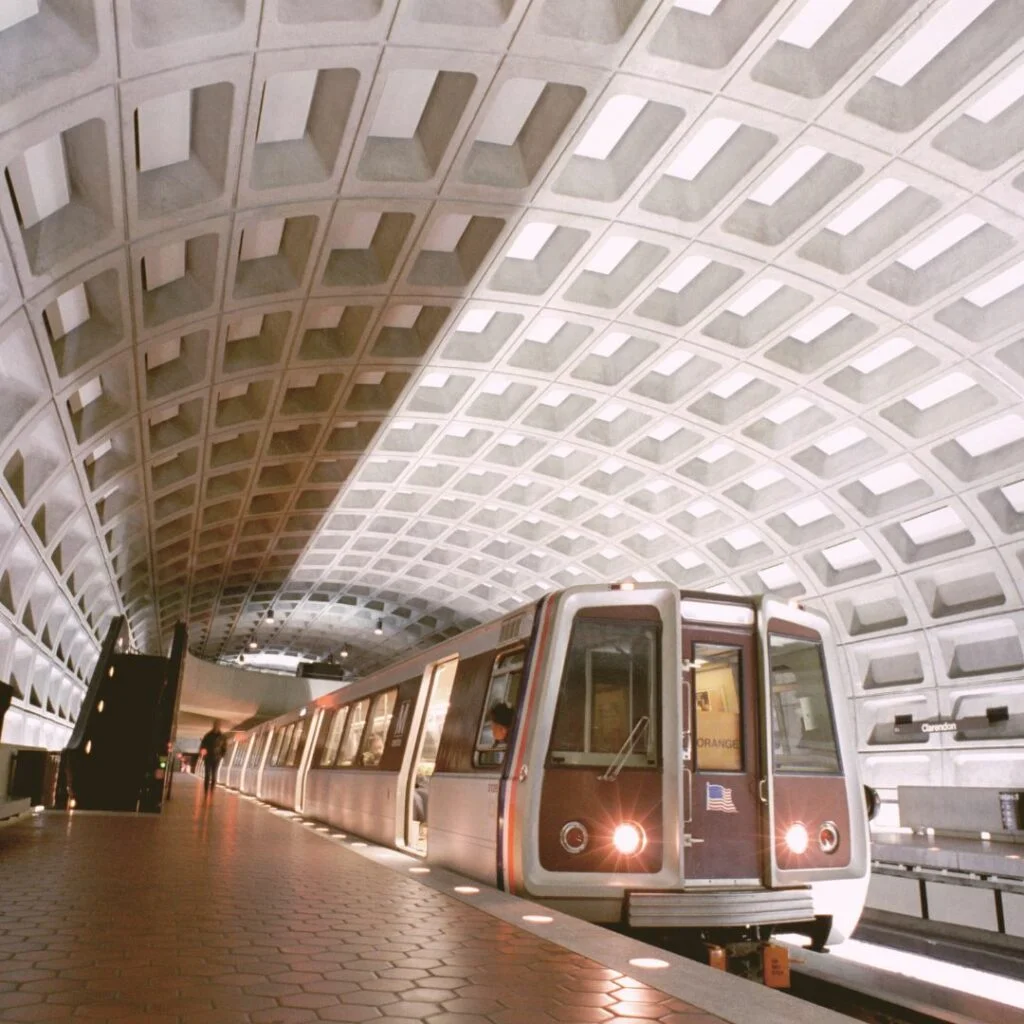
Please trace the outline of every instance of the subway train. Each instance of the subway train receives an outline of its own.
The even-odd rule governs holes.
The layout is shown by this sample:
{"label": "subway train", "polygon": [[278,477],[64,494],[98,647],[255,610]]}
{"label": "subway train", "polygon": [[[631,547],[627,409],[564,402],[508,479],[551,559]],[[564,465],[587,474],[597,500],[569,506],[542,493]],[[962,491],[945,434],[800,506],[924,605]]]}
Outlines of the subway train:
{"label": "subway train", "polygon": [[803,933],[817,949],[850,936],[863,907],[870,869],[867,812],[838,652],[825,618],[777,600],[683,591],[669,584],[622,584],[575,586],[454,638],[235,737],[219,769],[219,783],[521,896],[592,921],[640,929],[679,930],[708,943],[762,940],[774,931]]}

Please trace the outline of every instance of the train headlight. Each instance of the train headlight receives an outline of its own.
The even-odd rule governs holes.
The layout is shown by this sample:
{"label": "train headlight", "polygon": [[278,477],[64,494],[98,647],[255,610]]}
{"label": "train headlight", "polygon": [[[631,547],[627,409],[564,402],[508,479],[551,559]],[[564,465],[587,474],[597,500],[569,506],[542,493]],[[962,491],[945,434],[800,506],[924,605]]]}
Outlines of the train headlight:
{"label": "train headlight", "polygon": [[615,829],[613,835],[613,844],[618,852],[627,856],[632,856],[642,851],[646,845],[646,834],[640,826],[631,822],[619,824]]}
{"label": "train headlight", "polygon": [[820,848],[824,853],[829,854],[834,853],[838,848],[840,841],[840,835],[837,826],[833,821],[828,821],[819,826],[818,841]]}
{"label": "train headlight", "polygon": [[806,827],[801,823],[797,822],[789,826],[784,837],[786,845],[791,852],[797,855],[801,855],[806,852],[809,842],[809,837]]}

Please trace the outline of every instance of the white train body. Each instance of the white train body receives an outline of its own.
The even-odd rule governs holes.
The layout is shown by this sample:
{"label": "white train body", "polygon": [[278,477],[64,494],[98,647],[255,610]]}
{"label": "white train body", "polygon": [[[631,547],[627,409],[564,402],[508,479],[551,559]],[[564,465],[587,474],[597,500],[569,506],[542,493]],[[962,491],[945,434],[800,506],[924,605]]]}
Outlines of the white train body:
{"label": "white train body", "polygon": [[221,769],[222,783],[377,842],[411,851],[472,878],[595,921],[665,929],[687,929],[712,939],[802,930],[819,945],[849,937],[863,908],[869,869],[868,829],[854,739],[836,648],[824,618],[776,601],[685,592],[665,583],[574,587],[401,662],[237,738]]}

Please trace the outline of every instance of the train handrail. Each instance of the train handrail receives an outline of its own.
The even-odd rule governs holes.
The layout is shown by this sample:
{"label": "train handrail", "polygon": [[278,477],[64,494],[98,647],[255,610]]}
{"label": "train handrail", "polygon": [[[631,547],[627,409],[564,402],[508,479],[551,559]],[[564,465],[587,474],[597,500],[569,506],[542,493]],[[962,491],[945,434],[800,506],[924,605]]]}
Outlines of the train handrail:
{"label": "train handrail", "polygon": [[636,723],[605,773],[598,777],[598,781],[616,781],[628,757],[633,751],[638,741],[641,730],[646,729],[650,723],[650,716],[642,716]]}

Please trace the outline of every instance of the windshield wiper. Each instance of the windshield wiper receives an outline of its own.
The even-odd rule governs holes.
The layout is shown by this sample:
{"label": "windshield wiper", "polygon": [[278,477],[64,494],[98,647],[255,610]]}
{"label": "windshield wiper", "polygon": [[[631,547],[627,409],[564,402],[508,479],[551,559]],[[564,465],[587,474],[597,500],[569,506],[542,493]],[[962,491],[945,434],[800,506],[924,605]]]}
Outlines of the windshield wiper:
{"label": "windshield wiper", "polygon": [[642,716],[636,723],[620,749],[604,774],[598,777],[598,781],[616,781],[626,761],[635,748],[641,737],[647,730],[650,720],[648,716]]}

